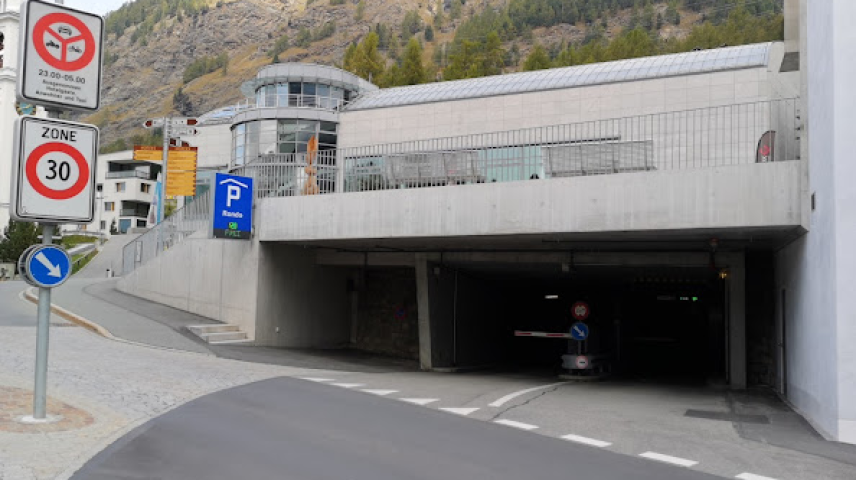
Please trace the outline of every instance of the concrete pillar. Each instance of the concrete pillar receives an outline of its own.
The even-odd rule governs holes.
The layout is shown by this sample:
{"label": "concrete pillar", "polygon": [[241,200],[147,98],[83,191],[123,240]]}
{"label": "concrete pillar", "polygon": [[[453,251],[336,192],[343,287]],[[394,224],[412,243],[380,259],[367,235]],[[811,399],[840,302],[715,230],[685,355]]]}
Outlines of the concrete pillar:
{"label": "concrete pillar", "polygon": [[800,18],[801,0],[785,0],[784,7],[784,31],[785,49],[786,53],[797,52],[800,50]]}
{"label": "concrete pillar", "polygon": [[728,362],[730,375],[730,386],[735,389],[745,389],[747,385],[747,365],[746,326],[746,286],[745,257],[742,253],[734,256],[729,262],[728,292],[729,302],[728,308],[729,312],[729,357]]}
{"label": "concrete pillar", "polygon": [[429,266],[429,255],[425,254],[417,254],[415,262],[416,272],[418,316],[419,344],[419,351],[420,365],[423,370],[428,370],[433,369],[432,354],[429,283],[432,273]]}

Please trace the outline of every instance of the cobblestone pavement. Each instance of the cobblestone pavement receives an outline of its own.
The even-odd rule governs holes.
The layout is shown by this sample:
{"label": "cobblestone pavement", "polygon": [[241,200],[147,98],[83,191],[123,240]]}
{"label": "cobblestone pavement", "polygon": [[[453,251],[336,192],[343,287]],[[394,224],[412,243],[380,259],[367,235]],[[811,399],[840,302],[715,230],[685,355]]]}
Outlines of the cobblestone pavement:
{"label": "cobblestone pavement", "polygon": [[[8,417],[0,418],[0,480],[22,480],[66,478],[86,460],[136,425],[200,396],[239,385],[279,376],[318,374],[318,371],[227,360],[208,355],[131,345],[102,338],[82,328],[51,328],[49,369],[48,376],[49,414],[80,415],[72,429],[32,427],[26,432],[16,432],[2,427]],[[5,282],[0,289],[0,406],[5,401],[19,410],[32,391],[35,348],[35,307],[17,298],[23,284]],[[27,318],[32,318],[32,325],[23,324]],[[52,323],[62,323],[54,316]]]}

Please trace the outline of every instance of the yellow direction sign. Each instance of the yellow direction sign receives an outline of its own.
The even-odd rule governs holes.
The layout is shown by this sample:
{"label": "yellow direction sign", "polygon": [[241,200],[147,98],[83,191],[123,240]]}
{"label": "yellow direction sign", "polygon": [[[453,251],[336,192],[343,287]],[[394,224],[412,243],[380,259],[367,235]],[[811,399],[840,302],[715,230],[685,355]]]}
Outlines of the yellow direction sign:
{"label": "yellow direction sign", "polygon": [[133,160],[140,161],[161,162],[162,160],[163,152],[162,147],[146,146],[138,146],[134,145]]}

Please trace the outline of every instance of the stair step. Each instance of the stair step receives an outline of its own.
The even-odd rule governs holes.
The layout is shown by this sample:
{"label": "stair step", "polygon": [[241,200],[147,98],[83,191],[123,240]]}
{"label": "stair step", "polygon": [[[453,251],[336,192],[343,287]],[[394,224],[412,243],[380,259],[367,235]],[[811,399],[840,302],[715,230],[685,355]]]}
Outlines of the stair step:
{"label": "stair step", "polygon": [[210,325],[201,325],[189,326],[187,327],[190,331],[199,336],[210,333],[235,332],[241,331],[237,325],[225,324],[212,324]]}
{"label": "stair step", "polygon": [[215,343],[232,341],[236,341],[247,340],[247,334],[244,332],[237,331],[235,332],[225,332],[205,333],[200,336],[209,343]]}

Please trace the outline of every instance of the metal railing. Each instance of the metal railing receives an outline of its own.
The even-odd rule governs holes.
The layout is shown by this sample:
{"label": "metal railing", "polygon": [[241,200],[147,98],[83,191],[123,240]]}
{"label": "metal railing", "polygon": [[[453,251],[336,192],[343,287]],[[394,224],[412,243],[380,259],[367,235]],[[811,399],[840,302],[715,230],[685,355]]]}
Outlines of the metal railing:
{"label": "metal railing", "polygon": [[147,217],[148,213],[148,206],[145,211],[141,210],[131,209],[120,209],[120,217],[138,217],[143,218]]}
{"label": "metal railing", "polygon": [[[314,166],[317,194],[533,180],[579,176],[716,167],[799,159],[799,103],[797,99],[785,99],[574,123],[508,131],[340,149],[320,152]],[[305,195],[310,175],[305,153],[277,155],[261,155],[248,164],[233,169],[233,173],[255,178],[257,198]]]}
{"label": "metal railing", "polygon": [[250,177],[254,179],[254,185],[256,198],[294,196],[336,193],[336,177],[338,170],[336,166],[336,150],[323,150],[316,153],[310,166],[307,153],[285,154],[271,154],[261,155],[254,161],[246,165],[232,169],[232,174]]}
{"label": "metal railing", "polygon": [[254,99],[249,99],[234,106],[236,113],[249,109],[258,108],[274,108],[279,107],[323,109],[334,111],[339,111],[345,107],[349,102],[343,99],[327,96],[296,94],[272,94],[268,95],[261,95]]}
{"label": "metal railing", "polygon": [[133,170],[126,171],[122,171],[106,172],[106,179],[138,178],[145,180],[150,180],[151,176],[148,172]]}
{"label": "metal railing", "polygon": [[342,191],[346,192],[544,179],[577,176],[714,167],[775,161],[795,160],[799,158],[798,119],[798,100],[786,99],[585,122],[519,130],[341,149],[338,155],[344,168]]}
{"label": "metal railing", "polygon": [[168,217],[145,233],[123,247],[123,274],[128,274],[141,265],[156,257],[163,252],[181,243],[193,234],[210,228],[211,214],[210,191],[207,191]]}

